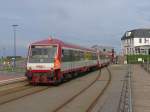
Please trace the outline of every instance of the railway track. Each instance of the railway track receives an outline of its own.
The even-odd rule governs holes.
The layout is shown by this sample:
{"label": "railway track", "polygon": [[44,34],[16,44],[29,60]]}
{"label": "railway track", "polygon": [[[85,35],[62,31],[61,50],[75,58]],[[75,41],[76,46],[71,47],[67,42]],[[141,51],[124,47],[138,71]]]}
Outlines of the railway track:
{"label": "railway track", "polygon": [[26,77],[20,77],[22,78],[17,78],[5,80],[0,81],[0,87],[4,87],[3,86],[16,84],[22,82],[27,82],[27,81]]}
{"label": "railway track", "polygon": [[20,99],[24,97],[29,96],[33,94],[41,92],[51,87],[43,86],[45,87],[41,86],[37,86],[37,87],[29,85],[30,84],[26,84],[24,85],[12,88],[5,90],[1,90],[0,93],[0,98],[1,96],[0,101],[0,105],[3,105],[10,102]]}
{"label": "railway track", "polygon": [[87,112],[91,112],[92,110],[95,106],[98,101],[98,99],[99,101],[101,97],[104,93],[107,88],[110,84],[111,80],[111,76],[112,78],[110,70],[107,68],[107,70],[109,73],[109,78],[106,84],[102,90],[99,94],[94,100],[91,104],[86,111]]}
{"label": "railway track", "polygon": [[[77,98],[79,96],[82,94],[84,94],[84,92],[85,92],[90,88],[98,81],[99,81],[99,79],[101,76],[101,70],[99,70],[99,72],[96,78],[94,79],[96,80],[94,80],[87,86],[80,91],[65,102],[54,110],[53,112],[57,112],[62,111],[60,110],[64,108],[67,107],[67,105]],[[87,109],[86,112],[90,112],[100,98],[102,96],[109,85],[111,80],[111,74],[108,68],[107,69],[109,73],[109,78],[107,82],[104,86],[102,90],[96,98],[95,98]]]}
{"label": "railway track", "polygon": [[[27,81],[19,81],[21,82],[16,82],[8,84],[2,85],[0,87],[0,98],[1,96],[0,101],[0,105],[3,105],[10,102],[17,100],[22,98],[36,93],[41,92],[51,87],[39,86],[31,86],[30,83],[29,85]],[[96,80],[100,77],[100,71],[99,74]],[[86,87],[85,89],[87,89]]]}
{"label": "railway track", "polygon": [[3,96],[4,93],[5,95],[10,93],[19,91],[21,87],[22,89],[28,85],[29,85],[28,81],[19,81],[21,82],[16,82],[8,84],[2,85],[0,87],[0,96]]}

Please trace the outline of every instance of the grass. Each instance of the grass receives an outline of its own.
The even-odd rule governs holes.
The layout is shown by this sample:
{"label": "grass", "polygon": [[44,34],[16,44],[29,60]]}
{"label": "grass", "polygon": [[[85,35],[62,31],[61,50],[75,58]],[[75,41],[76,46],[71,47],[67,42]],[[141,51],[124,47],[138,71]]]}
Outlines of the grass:
{"label": "grass", "polygon": [[[140,64],[144,62],[148,62],[146,61],[150,62],[150,55],[144,55],[141,54],[137,55],[127,55],[126,58],[128,63],[131,64]],[[139,58],[143,59],[141,60],[143,61],[138,61]]]}

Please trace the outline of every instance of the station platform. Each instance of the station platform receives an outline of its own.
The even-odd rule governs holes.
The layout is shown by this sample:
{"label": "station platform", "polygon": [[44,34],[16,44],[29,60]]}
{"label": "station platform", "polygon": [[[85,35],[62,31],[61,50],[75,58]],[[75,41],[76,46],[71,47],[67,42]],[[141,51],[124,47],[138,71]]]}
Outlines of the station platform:
{"label": "station platform", "polygon": [[149,95],[150,91],[150,74],[143,69],[140,65],[134,65],[133,69],[132,84],[132,93],[133,99],[132,97],[133,101],[132,103],[133,105],[133,111],[136,112],[150,112],[150,93]]}

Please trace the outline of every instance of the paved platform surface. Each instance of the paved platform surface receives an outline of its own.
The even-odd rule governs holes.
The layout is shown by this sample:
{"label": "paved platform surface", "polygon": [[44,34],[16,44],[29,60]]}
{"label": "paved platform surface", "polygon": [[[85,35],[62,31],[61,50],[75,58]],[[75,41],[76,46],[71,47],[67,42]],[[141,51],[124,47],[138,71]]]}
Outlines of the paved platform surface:
{"label": "paved platform surface", "polygon": [[150,74],[148,74],[143,68],[142,69],[140,65],[135,65],[133,66],[132,83],[132,88],[133,104],[133,111],[136,112],[150,112]]}

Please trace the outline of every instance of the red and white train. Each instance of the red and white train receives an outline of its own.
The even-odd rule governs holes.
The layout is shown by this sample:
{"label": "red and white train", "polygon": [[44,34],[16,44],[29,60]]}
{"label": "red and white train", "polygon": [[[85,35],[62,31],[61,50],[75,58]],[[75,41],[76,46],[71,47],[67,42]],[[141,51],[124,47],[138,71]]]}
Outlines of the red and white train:
{"label": "red and white train", "polygon": [[78,74],[79,73],[89,71],[93,69],[97,69],[105,66],[109,64],[110,62],[110,57],[105,54],[99,51],[98,53],[95,49],[90,49],[71,44],[63,42],[63,41],[51,38],[48,39],[33,43],[29,46],[28,54],[27,65],[26,75],[30,83],[35,84],[41,83],[48,84],[58,84],[67,79],[70,77],[77,76]]}

